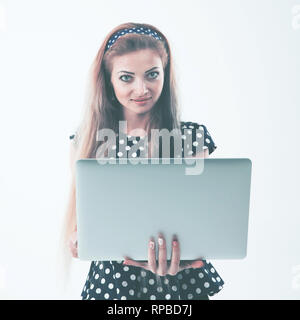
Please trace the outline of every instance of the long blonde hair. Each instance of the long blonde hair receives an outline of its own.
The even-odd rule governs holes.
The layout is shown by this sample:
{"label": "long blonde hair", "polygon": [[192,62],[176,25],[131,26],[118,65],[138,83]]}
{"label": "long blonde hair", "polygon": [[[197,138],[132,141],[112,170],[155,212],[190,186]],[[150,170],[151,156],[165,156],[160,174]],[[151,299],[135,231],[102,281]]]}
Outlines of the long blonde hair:
{"label": "long blonde hair", "polygon": [[[116,99],[112,85],[110,81],[111,63],[113,57],[123,55],[127,53],[143,49],[153,49],[159,54],[162,60],[164,69],[164,85],[160,97],[155,105],[151,110],[148,135],[151,136],[150,131],[153,128],[161,129],[165,128],[169,130],[180,128],[180,123],[175,80],[173,69],[173,61],[169,44],[166,38],[160,30],[150,24],[130,23],[126,23],[118,26],[111,31],[104,40],[92,64],[89,74],[88,90],[86,100],[83,118],[76,135],[76,148],[72,162],[72,178],[70,192],[63,224],[61,239],[64,258],[67,265],[70,263],[71,257],[68,248],[68,242],[71,233],[76,230],[76,192],[75,169],[75,163],[78,159],[95,157],[97,149],[102,142],[97,142],[96,137],[97,131],[103,128],[109,128],[118,133],[118,121],[122,119],[122,107]],[[155,31],[162,37],[163,41],[158,40],[146,34],[138,34],[130,33],[119,38],[109,50],[105,52],[106,44],[113,34],[119,30],[126,28],[134,28],[138,28],[142,27],[151,29]]]}

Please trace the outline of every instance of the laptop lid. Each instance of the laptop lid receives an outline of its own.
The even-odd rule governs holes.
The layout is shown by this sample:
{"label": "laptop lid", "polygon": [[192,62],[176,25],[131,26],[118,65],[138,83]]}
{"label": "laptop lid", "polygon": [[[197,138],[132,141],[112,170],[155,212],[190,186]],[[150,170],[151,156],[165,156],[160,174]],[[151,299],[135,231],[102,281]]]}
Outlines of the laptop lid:
{"label": "laptop lid", "polygon": [[158,232],[163,232],[167,242],[167,258],[171,258],[171,245],[172,235],[176,234],[180,242],[181,252],[181,260],[191,260],[200,258],[211,259],[241,259],[245,257],[247,252],[247,243],[251,174],[251,160],[246,158],[232,159],[222,159],[212,158],[204,159],[194,158],[196,164],[188,165],[183,158],[181,164],[171,160],[169,164],[155,159],[143,159],[144,163],[133,163],[124,159],[116,159],[112,164],[105,159],[105,164],[97,159],[81,159],[76,162],[76,204],[78,243],[78,257],[83,260],[123,260],[125,255],[137,260],[147,260],[147,246],[151,235],[157,239]]}

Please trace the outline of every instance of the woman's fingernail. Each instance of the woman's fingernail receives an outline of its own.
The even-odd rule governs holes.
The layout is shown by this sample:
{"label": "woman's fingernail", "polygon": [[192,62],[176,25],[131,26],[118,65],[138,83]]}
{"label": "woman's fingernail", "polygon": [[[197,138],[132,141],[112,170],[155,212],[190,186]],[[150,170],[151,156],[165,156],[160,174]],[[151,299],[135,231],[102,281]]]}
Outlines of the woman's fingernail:
{"label": "woman's fingernail", "polygon": [[174,240],[173,242],[173,246],[176,247],[178,245],[177,241]]}
{"label": "woman's fingernail", "polygon": [[164,245],[163,244],[163,239],[159,237],[158,240],[159,247],[160,246]]}
{"label": "woman's fingernail", "polygon": [[197,261],[194,266],[194,268],[200,268],[204,266],[204,265],[203,261]]}
{"label": "woman's fingernail", "polygon": [[150,241],[149,245],[150,249],[154,249],[154,242],[152,241]]}

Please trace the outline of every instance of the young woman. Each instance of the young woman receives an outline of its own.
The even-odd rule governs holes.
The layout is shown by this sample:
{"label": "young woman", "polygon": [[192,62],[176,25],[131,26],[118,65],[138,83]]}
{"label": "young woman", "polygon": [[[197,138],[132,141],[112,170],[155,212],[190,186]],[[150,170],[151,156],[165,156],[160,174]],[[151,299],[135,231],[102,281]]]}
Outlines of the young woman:
{"label": "young woman", "polygon": [[[192,135],[192,144],[188,156],[206,157],[216,149],[215,145],[206,127],[195,122],[184,122],[179,119],[172,59],[171,52],[167,38],[156,28],[150,24],[127,23],[117,27],[109,33],[100,48],[91,69],[90,94],[84,118],[78,130],[70,137],[72,141],[71,148],[72,186],[65,223],[65,244],[69,243],[69,248],[73,257],[77,257],[75,198],[75,178],[74,165],[76,160],[82,158],[96,158],[97,150],[103,142],[96,140],[97,131],[106,128],[113,129],[117,136],[117,143],[111,147],[116,150],[116,158],[129,156],[131,147],[141,139],[148,139],[148,158],[156,147],[160,148],[151,141],[151,129],[182,130],[182,144],[186,138],[185,133]],[[161,233],[158,238],[158,249],[154,239],[149,239],[148,248],[148,262],[138,262],[126,256],[124,261],[92,261],[88,275],[81,294],[82,299],[171,299],[175,300],[186,299],[207,299],[221,290],[224,282],[211,264],[205,260],[184,262],[180,260],[180,243],[175,237],[172,243],[172,259],[169,266],[166,260],[166,241]],[[127,135],[129,139],[126,148],[128,154],[119,151],[119,145],[125,142],[118,139],[119,121],[127,121]],[[195,154],[197,141],[201,135],[200,128],[204,137],[204,146],[202,151]],[[140,157],[140,150],[134,154],[130,156]],[[158,263],[156,259],[156,250],[158,250]],[[170,149],[170,158],[174,155]]]}

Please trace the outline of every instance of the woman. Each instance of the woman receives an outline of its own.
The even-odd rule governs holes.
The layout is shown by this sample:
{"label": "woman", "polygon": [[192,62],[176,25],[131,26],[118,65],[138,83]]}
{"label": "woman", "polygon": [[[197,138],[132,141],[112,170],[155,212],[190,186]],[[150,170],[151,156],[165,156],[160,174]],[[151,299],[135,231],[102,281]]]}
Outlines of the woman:
{"label": "woman", "polygon": [[[110,32],[100,48],[91,69],[91,80],[90,93],[85,116],[77,132],[69,138],[74,142],[71,147],[71,162],[73,178],[70,198],[65,226],[65,243],[68,243],[73,257],[77,257],[75,200],[75,184],[74,165],[76,160],[80,158],[96,158],[97,152],[103,143],[96,140],[98,130],[106,128],[113,129],[116,135],[119,131],[119,121],[127,121],[127,127],[124,133],[130,138],[126,145],[127,155],[119,151],[119,147],[124,141],[119,140],[117,134],[117,143],[110,147],[116,151],[116,157],[139,157],[141,148],[135,154],[130,153],[131,147],[141,139],[148,138],[148,158],[158,147],[160,158],[162,153],[160,146],[151,141],[151,129],[177,129],[192,136],[192,145],[187,156],[206,157],[214,151],[216,147],[205,126],[194,122],[184,122],[179,120],[172,58],[169,44],[166,38],[157,28],[148,24],[127,23],[119,26]],[[224,283],[212,265],[205,260],[191,261],[187,262],[180,261],[180,243],[175,237],[172,243],[172,260],[168,267],[166,259],[166,245],[164,237],[160,234],[158,240],[158,265],[155,257],[156,250],[155,239],[150,239],[148,245],[148,262],[137,262],[127,256],[124,261],[93,261],[81,294],[83,299],[172,299],[176,300],[185,299],[207,299],[221,290]],[[195,154],[199,132],[200,128],[204,136],[204,146],[202,151]],[[186,137],[182,133],[182,143]],[[174,155],[170,149],[170,158]]]}

